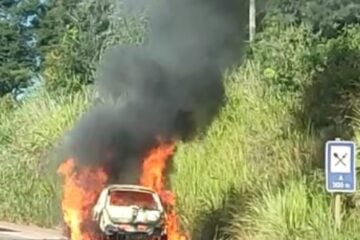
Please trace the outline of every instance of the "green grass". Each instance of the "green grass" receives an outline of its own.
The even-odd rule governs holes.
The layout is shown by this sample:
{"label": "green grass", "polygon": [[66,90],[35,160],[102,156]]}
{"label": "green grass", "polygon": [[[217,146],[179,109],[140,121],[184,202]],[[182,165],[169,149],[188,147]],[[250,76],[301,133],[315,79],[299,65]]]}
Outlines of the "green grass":
{"label": "green grass", "polygon": [[49,171],[47,161],[50,159],[51,153],[50,149],[56,145],[66,130],[70,128],[79,114],[85,110],[88,101],[86,92],[77,94],[71,97],[55,96],[51,96],[45,92],[41,92],[25,102],[21,105],[10,111],[2,112],[0,116],[2,120],[0,124],[1,147],[0,152],[0,219],[4,219],[16,222],[30,222],[41,225],[49,226],[55,224],[58,220],[58,203],[56,199],[58,191],[53,180],[54,173]]}
{"label": "green grass", "polygon": [[[252,62],[247,62],[226,77],[228,102],[204,137],[189,143],[179,143],[175,159],[175,170],[170,176],[172,187],[177,195],[177,206],[185,229],[192,233],[194,239],[291,239],[353,239],[351,234],[360,234],[360,228],[357,222],[359,211],[353,210],[345,216],[342,231],[334,232],[331,211],[332,202],[329,194],[325,192],[322,170],[313,169],[312,164],[318,160],[318,147],[321,143],[318,137],[300,131],[294,127],[294,117],[291,113],[297,103],[296,98],[288,94],[281,96],[258,79],[259,66]],[[59,222],[58,195],[60,191],[57,187],[54,177],[54,169],[50,169],[46,163],[50,158],[52,149],[63,135],[74,123],[81,113],[86,110],[89,102],[89,92],[78,93],[72,96],[52,96],[44,91],[14,109],[10,109],[0,115],[1,120],[0,127],[1,144],[0,153],[0,181],[2,187],[0,193],[0,219],[18,222],[33,223],[45,226],[53,226]]]}
{"label": "green grass", "polygon": [[205,138],[191,143],[181,144],[175,158],[176,170],[172,177],[172,184],[178,196],[178,206],[186,229],[192,232],[195,239],[210,239],[215,231],[215,239],[355,239],[350,236],[360,236],[360,227],[353,218],[360,212],[352,210],[344,217],[343,232],[333,232],[333,225],[330,194],[326,193],[322,169],[314,169],[313,164],[324,160],[319,158],[319,150],[323,150],[319,137],[298,130],[293,126],[294,118],[291,111],[298,102],[292,95],[277,97],[275,91],[261,83],[255,73],[260,70],[248,63],[228,77],[227,89],[228,103],[210,129]]}
{"label": "green grass", "polygon": [[[359,208],[346,207],[341,231],[335,231],[332,215],[332,196],[325,192],[324,175],[319,163],[323,162],[321,154],[323,150],[323,137],[321,131],[311,131],[300,126],[296,112],[304,110],[298,94],[285,90],[293,76],[297,77],[289,89],[306,82],[306,87],[311,86],[313,72],[308,70],[311,64],[302,62],[306,51],[311,52],[314,43],[301,45],[304,29],[297,32],[295,28],[290,28],[276,45],[283,47],[283,42],[288,43],[287,52],[280,52],[268,45],[268,41],[261,41],[254,47],[265,48],[263,52],[255,52],[255,60],[247,60],[242,66],[225,76],[227,103],[204,136],[188,143],[179,142],[175,160],[175,168],[170,177],[171,185],[177,196],[177,206],[184,228],[192,234],[193,239],[218,240],[230,239],[269,240],[278,239],[291,240],[302,239],[306,240],[321,239],[327,240],[360,239]],[[53,95],[42,91],[19,106],[12,107],[3,98],[0,106],[4,109],[0,114],[0,219],[5,220],[49,226],[55,225],[60,221],[58,200],[60,191],[56,180],[55,169],[51,168],[52,149],[89,105],[89,90],[66,96]],[[354,139],[360,143],[360,111],[356,111],[351,126],[355,133]],[[269,34],[269,41],[278,41],[274,34]],[[269,82],[269,71],[276,73]],[[264,59],[256,59],[263,53]],[[295,55],[289,63],[289,56]]]}

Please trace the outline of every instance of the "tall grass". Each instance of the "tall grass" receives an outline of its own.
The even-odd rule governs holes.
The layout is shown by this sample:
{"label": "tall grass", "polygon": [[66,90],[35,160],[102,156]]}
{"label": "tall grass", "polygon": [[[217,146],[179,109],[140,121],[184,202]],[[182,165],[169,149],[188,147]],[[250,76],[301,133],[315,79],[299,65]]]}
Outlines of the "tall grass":
{"label": "tall grass", "polygon": [[17,222],[31,222],[35,224],[50,226],[54,224],[58,221],[57,212],[59,204],[56,198],[58,191],[55,187],[51,174],[48,170],[49,150],[53,147],[68,128],[70,128],[79,115],[85,110],[88,102],[87,92],[80,93],[69,96],[53,96],[41,90],[41,92],[27,100],[16,108],[1,114],[0,133],[1,138],[0,157],[0,219],[5,219]]}
{"label": "tall grass", "polygon": [[228,103],[210,129],[205,138],[189,144],[181,144],[175,158],[175,171],[172,176],[172,185],[178,196],[178,208],[183,217],[185,228],[192,232],[195,239],[312,239],[357,239],[356,236],[360,236],[360,227],[353,219],[359,212],[353,211],[345,216],[342,231],[335,232],[331,209],[332,205],[330,194],[325,193],[323,171],[314,167],[319,161],[319,147],[322,143],[318,137],[307,132],[300,132],[293,126],[294,118],[292,111],[298,102],[293,95],[277,96],[276,90],[264,85],[256,74],[260,69],[249,62],[228,77],[227,89]]}
{"label": "tall grass", "polygon": [[292,117],[288,115],[291,99],[282,100],[273,95],[271,90],[265,89],[257,79],[256,72],[257,65],[253,67],[250,63],[228,76],[227,90],[228,102],[218,118],[209,130],[205,138],[189,144],[181,144],[175,158],[176,170],[172,180],[173,187],[178,195],[179,211],[185,214],[184,221],[187,229],[191,229],[197,236],[207,229],[199,229],[199,226],[207,228],[209,219],[221,225],[221,217],[228,218],[229,207],[226,201],[230,200],[234,190],[238,192],[236,198],[242,199],[241,194],[261,190],[264,184],[275,183],[288,175],[299,174],[304,163],[297,154],[297,149],[303,140],[301,135],[295,135],[290,139],[283,139],[282,135],[288,131],[287,126]]}
{"label": "tall grass", "polygon": [[[313,170],[313,163],[318,161],[318,147],[320,143],[316,136],[296,130],[293,126],[294,116],[290,113],[298,100],[290,94],[279,96],[276,91],[259,80],[260,66],[250,61],[226,76],[227,103],[205,136],[190,143],[180,143],[175,157],[175,168],[170,177],[172,187],[177,195],[177,205],[184,228],[192,233],[193,239],[345,239],[354,239],[360,232],[357,222],[358,211],[353,211],[345,217],[342,231],[334,232],[331,210],[332,203],[329,195],[324,190],[324,182],[322,170]],[[48,171],[46,163],[49,152],[66,130],[70,128],[82,112],[86,111],[89,101],[89,92],[84,92],[68,96],[54,96],[45,92],[41,92],[17,108],[9,110],[1,115],[0,131],[2,142],[0,149],[0,182],[2,187],[0,193],[0,218],[17,222],[31,222],[39,225],[50,226],[57,224],[59,220],[58,201],[59,190],[54,179]]]}

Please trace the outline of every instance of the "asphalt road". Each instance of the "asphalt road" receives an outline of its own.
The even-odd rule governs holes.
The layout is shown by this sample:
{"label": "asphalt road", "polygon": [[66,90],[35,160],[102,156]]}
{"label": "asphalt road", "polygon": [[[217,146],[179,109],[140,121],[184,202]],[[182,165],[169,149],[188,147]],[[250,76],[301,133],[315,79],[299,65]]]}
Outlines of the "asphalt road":
{"label": "asphalt road", "polygon": [[40,228],[32,226],[27,226],[19,225],[11,223],[4,222],[0,222],[0,240],[18,240],[16,239],[23,240],[66,240],[58,230]]}
{"label": "asphalt road", "polygon": [[21,233],[13,232],[0,232],[0,240],[18,240],[16,239],[23,240],[60,240],[66,240],[66,238],[56,237],[46,237],[32,236],[28,236],[26,233],[25,235]]}

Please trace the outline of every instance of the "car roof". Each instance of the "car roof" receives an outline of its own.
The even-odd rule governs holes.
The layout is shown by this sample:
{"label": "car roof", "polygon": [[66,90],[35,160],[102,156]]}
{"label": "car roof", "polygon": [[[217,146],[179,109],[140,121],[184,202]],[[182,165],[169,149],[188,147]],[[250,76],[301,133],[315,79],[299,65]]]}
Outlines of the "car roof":
{"label": "car roof", "polygon": [[115,190],[124,191],[129,191],[144,192],[153,194],[156,193],[153,189],[143,186],[139,185],[125,184],[110,184],[112,185],[108,185],[104,190],[111,191],[117,191]]}

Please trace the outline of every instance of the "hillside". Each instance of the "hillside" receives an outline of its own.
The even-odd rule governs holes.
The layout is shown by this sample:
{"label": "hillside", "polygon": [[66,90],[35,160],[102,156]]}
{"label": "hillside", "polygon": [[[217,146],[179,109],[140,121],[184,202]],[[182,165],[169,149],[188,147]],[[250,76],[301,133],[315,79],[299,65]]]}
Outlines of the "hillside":
{"label": "hillside", "polygon": [[[247,46],[244,60],[224,75],[226,103],[207,130],[190,142],[179,140],[169,181],[172,189],[176,194],[177,208],[183,227],[191,233],[192,239],[247,239],[251,240],[280,239],[324,239],[329,240],[360,239],[358,194],[343,197],[345,204],[345,211],[341,231],[335,231],[331,208],[333,204],[331,196],[325,189],[323,163],[324,141],[338,137],[360,142],[360,22],[346,25],[336,35],[320,36],[313,31],[313,26],[304,20],[301,24],[282,23],[277,13],[265,19],[254,42]],[[56,173],[59,153],[54,151],[64,136],[93,104],[94,93],[92,84],[72,83],[66,88],[54,87],[72,81],[67,79],[60,83],[50,82],[19,103],[7,96],[1,98],[0,131],[0,219],[52,227],[62,222],[60,207],[61,188]],[[55,76],[69,76],[60,65],[50,65],[46,70]]]}

